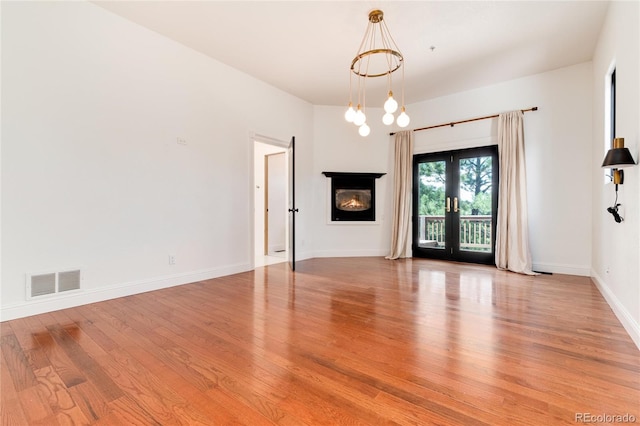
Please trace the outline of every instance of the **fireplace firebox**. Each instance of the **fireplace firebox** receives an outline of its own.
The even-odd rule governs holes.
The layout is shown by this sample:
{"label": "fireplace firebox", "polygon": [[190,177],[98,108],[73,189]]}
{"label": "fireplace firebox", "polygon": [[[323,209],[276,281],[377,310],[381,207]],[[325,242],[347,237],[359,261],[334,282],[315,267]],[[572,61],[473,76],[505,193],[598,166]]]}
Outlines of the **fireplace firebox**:
{"label": "fireplace firebox", "polygon": [[338,172],[322,172],[325,176],[331,179],[331,221],[375,221],[375,180],[386,173],[360,173]]}

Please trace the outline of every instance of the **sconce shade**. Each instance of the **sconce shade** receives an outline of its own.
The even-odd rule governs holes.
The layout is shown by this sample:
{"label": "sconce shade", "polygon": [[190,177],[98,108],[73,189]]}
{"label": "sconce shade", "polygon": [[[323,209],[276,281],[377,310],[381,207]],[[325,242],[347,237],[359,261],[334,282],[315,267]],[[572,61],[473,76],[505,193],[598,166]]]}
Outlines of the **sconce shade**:
{"label": "sconce shade", "polygon": [[633,158],[628,148],[613,148],[608,151],[606,155],[602,164],[602,167],[611,168],[621,168],[630,166],[635,165]]}
{"label": "sconce shade", "polygon": [[614,148],[610,149],[607,153],[602,164],[602,168],[620,168],[632,166],[636,164],[628,148],[624,148],[624,138],[615,138],[613,142]]}

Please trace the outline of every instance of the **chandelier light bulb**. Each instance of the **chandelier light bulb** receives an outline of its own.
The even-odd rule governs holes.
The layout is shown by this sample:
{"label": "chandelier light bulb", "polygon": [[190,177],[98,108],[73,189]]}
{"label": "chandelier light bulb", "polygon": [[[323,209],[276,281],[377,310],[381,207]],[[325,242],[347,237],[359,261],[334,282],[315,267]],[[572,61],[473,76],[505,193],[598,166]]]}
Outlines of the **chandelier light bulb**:
{"label": "chandelier light bulb", "polygon": [[346,121],[350,123],[353,122],[356,114],[356,112],[353,107],[351,102],[350,102],[344,116]]}
{"label": "chandelier light bulb", "polygon": [[402,128],[407,127],[410,121],[410,117],[406,114],[405,109],[406,108],[402,107],[402,111],[400,115],[398,116],[397,121],[397,125]]}
{"label": "chandelier light bulb", "polygon": [[366,117],[358,104],[358,108],[354,118],[353,122],[356,126],[360,126],[364,124],[366,120]]}
{"label": "chandelier light bulb", "polygon": [[393,123],[394,119],[394,117],[392,113],[388,112],[387,113],[383,115],[382,120],[385,125],[390,125]]}
{"label": "chandelier light bulb", "polygon": [[365,123],[359,127],[359,134],[364,137],[368,136],[370,133],[370,127]]}
{"label": "chandelier light bulb", "polygon": [[393,98],[393,94],[392,91],[389,91],[389,96],[385,103],[384,104],[384,109],[386,113],[390,113],[390,114],[394,113],[397,109],[398,105],[397,101]]}

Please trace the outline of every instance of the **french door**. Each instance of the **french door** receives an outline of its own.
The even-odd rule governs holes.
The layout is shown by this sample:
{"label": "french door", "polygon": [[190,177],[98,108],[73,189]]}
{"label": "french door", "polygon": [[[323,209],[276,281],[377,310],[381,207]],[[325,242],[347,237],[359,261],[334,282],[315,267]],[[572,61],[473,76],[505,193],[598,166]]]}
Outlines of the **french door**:
{"label": "french door", "polygon": [[413,256],[477,263],[494,264],[494,257],[498,185],[498,156],[497,146],[415,155],[413,165]]}

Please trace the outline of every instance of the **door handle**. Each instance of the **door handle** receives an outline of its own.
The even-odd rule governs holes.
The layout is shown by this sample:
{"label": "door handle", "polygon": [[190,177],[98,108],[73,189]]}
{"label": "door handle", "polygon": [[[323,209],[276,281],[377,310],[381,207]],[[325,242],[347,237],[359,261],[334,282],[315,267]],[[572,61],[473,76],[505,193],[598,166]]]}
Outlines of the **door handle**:
{"label": "door handle", "polygon": [[458,212],[458,198],[456,197],[454,197],[454,212]]}
{"label": "door handle", "polygon": [[298,208],[293,209],[289,208],[288,210],[289,212],[293,212],[297,213],[299,211]]}
{"label": "door handle", "polygon": [[447,197],[446,200],[446,211],[448,214],[451,210],[451,202],[450,197]]}

